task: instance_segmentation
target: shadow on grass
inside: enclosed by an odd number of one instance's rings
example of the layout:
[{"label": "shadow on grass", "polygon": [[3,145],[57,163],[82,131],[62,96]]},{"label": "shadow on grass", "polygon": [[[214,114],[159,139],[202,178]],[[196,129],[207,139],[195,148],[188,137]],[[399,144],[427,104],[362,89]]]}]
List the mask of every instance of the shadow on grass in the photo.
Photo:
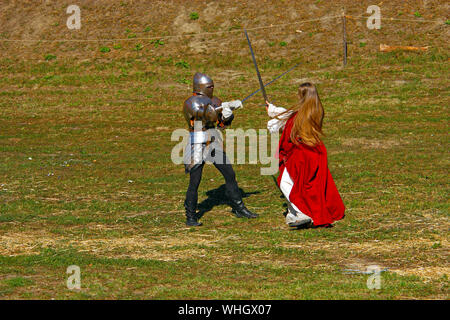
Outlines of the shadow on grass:
[{"label": "shadow on grass", "polygon": [[[198,215],[200,218],[206,213],[212,210],[216,206],[225,204],[230,205],[230,202],[225,194],[226,190],[225,183],[218,188],[207,191],[206,194],[209,197],[198,204],[198,211],[199,209]],[[261,191],[245,192],[240,187],[239,190],[242,198],[246,198],[254,194],[259,194]]]}]

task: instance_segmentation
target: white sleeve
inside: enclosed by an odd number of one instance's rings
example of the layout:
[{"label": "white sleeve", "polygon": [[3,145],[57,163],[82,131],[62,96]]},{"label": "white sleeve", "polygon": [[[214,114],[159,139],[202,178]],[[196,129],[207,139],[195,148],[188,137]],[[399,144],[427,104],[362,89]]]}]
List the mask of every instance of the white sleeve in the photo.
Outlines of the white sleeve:
[{"label": "white sleeve", "polygon": [[279,131],[281,129],[283,129],[287,121],[288,120],[282,120],[274,118],[274,119],[269,120],[267,124],[267,127],[270,133],[275,133]]},{"label": "white sleeve", "polygon": [[221,105],[225,108],[226,107],[231,109],[232,110],[238,109],[243,107],[243,105],[241,101],[239,100],[234,100],[232,101],[224,102],[223,101]]},{"label": "white sleeve", "polygon": [[223,120],[224,119],[226,119],[230,117],[233,113],[233,112],[231,108],[227,106],[223,106],[222,111]]},{"label": "white sleeve", "polygon": [[[273,118],[282,113],[286,111],[288,111],[284,108],[280,107],[276,107],[275,105],[271,104],[269,104],[268,109],[268,113],[269,117]],[[283,117],[284,119],[284,114]]]},{"label": "white sleeve", "polygon": [[279,131],[279,130],[283,129],[287,121],[290,117],[293,112],[294,111],[287,112],[280,117],[280,119],[275,118],[275,117],[288,110],[286,109],[281,107],[277,107],[273,104],[269,104],[268,109],[268,116],[274,118],[274,119],[269,120],[267,126],[269,132],[274,133]]},{"label": "white sleeve", "polygon": [[243,108],[242,102],[239,100],[234,100],[232,101],[224,102],[221,104],[222,108],[222,114],[224,119],[226,119],[230,117],[233,113],[233,110],[240,109],[238,108]]}]

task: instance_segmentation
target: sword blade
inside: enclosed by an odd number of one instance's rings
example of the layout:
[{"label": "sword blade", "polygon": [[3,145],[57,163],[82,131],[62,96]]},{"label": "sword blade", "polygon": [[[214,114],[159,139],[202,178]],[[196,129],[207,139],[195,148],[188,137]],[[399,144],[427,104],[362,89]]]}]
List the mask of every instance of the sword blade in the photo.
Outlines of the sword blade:
[{"label": "sword blade", "polygon": [[[294,69],[299,65],[301,64],[299,63],[298,63],[292,67],[278,76],[273,79],[265,84],[264,83],[264,88],[268,86],[280,78]],[[261,91],[261,88],[253,92],[249,95],[240,101],[244,102],[245,101],[260,91]]]},{"label": "sword blade", "polygon": [[246,36],[251,54],[253,62],[255,67],[259,82],[260,86],[260,89],[263,95],[265,101],[268,101],[267,95],[265,90],[263,82],[259,71],[257,63],[255,57],[250,40],[247,33],[246,29],[244,29],[245,36]]}]

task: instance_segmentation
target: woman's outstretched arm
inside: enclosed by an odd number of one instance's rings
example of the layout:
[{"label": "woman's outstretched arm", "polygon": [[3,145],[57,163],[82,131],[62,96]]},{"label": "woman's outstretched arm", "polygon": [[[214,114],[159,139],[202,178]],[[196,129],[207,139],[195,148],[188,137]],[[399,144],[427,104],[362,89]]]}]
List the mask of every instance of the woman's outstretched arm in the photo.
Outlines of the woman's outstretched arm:
[{"label": "woman's outstretched arm", "polygon": [[279,130],[283,129],[292,112],[287,112],[286,113],[287,109],[281,107],[277,107],[267,101],[266,102],[266,109],[269,116],[270,117],[274,119],[269,120],[267,126],[268,130],[272,133],[278,132]]},{"label": "woman's outstretched arm", "polygon": [[[269,117],[273,118],[277,116],[282,113],[287,111],[285,108],[281,107],[277,107],[267,101],[266,102],[266,108]],[[289,114],[286,114],[286,117],[284,117],[285,115],[282,116],[283,120],[285,118],[289,118]]]}]

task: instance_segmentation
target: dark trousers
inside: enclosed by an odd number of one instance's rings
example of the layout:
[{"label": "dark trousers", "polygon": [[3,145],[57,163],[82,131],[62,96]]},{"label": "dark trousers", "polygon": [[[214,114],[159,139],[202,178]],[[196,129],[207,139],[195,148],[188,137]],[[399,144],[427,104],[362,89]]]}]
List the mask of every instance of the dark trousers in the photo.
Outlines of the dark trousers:
[{"label": "dark trousers", "polygon": [[[201,181],[203,168],[205,163],[202,164],[193,170],[190,171],[190,179],[188,188],[186,194],[186,200],[185,204],[187,211],[193,211],[195,212],[197,204],[198,198],[198,188]],[[230,163],[226,163],[220,164],[213,163],[216,168],[218,169],[225,179],[227,196],[233,200],[241,200],[240,192],[237,183],[235,173]]]}]

